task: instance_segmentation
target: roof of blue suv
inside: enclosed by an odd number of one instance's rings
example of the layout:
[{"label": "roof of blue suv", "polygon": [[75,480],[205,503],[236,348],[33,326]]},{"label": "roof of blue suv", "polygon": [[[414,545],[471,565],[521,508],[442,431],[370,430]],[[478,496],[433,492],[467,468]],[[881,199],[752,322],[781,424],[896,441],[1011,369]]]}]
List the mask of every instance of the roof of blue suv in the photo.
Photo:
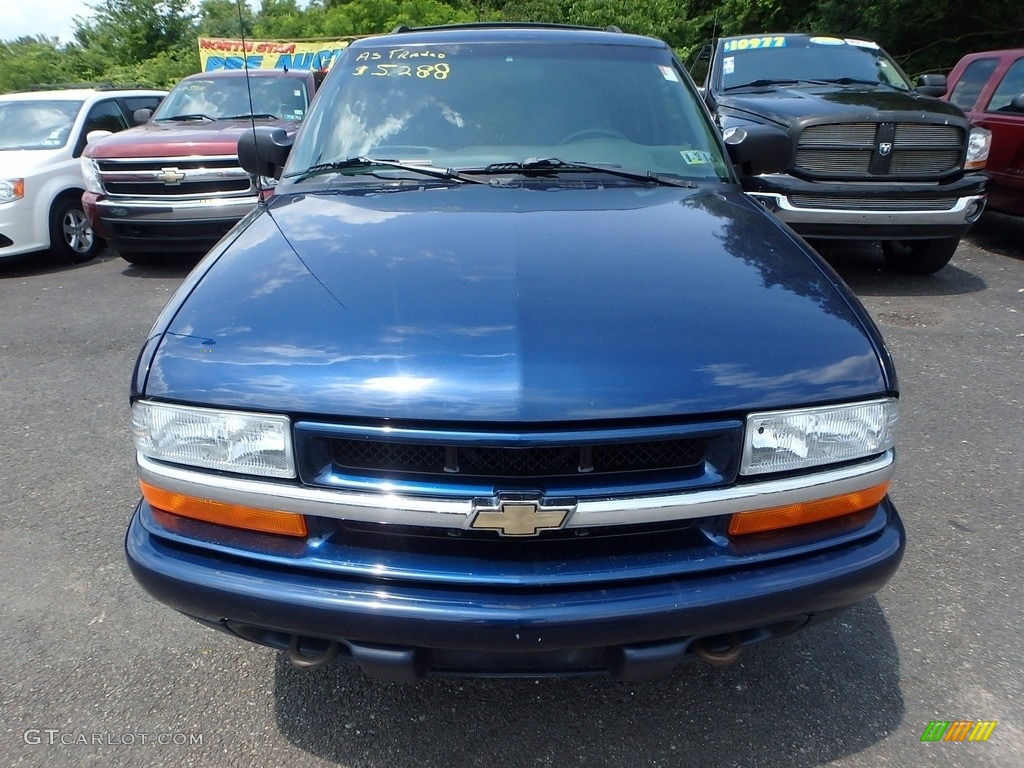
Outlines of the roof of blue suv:
[{"label": "roof of blue suv", "polygon": [[388,35],[362,38],[353,42],[350,47],[369,47],[384,37],[393,39],[397,35],[410,44],[435,42],[441,37],[447,42],[514,41],[584,42],[603,44],[611,43],[657,47],[665,47],[665,43],[656,39],[622,32],[618,27],[599,28],[595,27],[533,23],[488,23],[484,22],[430,27],[414,28],[399,26]]}]

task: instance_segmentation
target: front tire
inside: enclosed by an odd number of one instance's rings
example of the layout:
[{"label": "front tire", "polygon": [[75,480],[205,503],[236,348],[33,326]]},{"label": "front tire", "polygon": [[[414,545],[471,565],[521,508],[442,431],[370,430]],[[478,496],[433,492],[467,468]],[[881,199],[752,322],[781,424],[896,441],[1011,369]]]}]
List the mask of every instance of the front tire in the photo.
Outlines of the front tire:
[{"label": "front tire", "polygon": [[56,201],[50,213],[50,251],[60,259],[73,263],[83,263],[95,258],[100,248],[100,239],[87,219],[80,198],[72,195],[65,195]]},{"label": "front tire", "polygon": [[923,240],[904,240],[882,241],[883,256],[890,269],[904,274],[919,275],[933,274],[943,268],[952,258],[958,246],[960,237]]}]

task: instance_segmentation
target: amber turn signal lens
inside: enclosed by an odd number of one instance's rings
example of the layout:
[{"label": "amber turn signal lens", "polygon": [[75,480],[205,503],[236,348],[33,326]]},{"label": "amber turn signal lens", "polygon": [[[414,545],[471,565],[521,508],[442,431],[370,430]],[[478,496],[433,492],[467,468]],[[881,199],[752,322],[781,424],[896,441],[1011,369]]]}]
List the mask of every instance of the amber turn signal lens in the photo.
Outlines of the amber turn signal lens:
[{"label": "amber turn signal lens", "polygon": [[728,529],[729,535],[739,535],[763,532],[821,521],[866,510],[876,505],[885,497],[889,486],[888,482],[877,486],[847,494],[806,502],[736,514],[732,516]]},{"label": "amber turn signal lens", "polygon": [[265,510],[214,501],[163,490],[140,481],[140,485],[144,498],[152,507],[171,514],[210,523],[253,531],[299,537],[307,536],[307,529],[304,517],[297,514],[272,510]]}]

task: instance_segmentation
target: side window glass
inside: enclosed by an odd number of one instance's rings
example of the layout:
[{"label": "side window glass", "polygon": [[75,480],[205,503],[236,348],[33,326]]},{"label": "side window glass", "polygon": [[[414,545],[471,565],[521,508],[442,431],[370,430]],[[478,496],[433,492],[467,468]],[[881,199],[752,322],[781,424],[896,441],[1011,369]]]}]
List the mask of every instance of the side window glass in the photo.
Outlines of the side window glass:
[{"label": "side window glass", "polygon": [[113,132],[117,132],[130,126],[115,100],[106,100],[93,105],[88,114],[76,147],[75,156],[79,156],[84,149],[88,133],[95,130],[105,130]]},{"label": "side window glass", "polygon": [[139,109],[146,109],[155,110],[163,98],[159,96],[138,96],[134,97],[126,97],[124,100],[129,116]]},{"label": "side window glass", "polygon": [[964,71],[955,86],[950,96],[950,101],[959,108],[966,111],[973,108],[984,86],[997,65],[998,60],[994,58],[977,59],[970,63]]},{"label": "side window glass", "polygon": [[1024,59],[1019,59],[1012,64],[999,84],[986,110],[990,112],[1001,111],[1013,111],[1010,103],[1014,97],[1024,93]]}]

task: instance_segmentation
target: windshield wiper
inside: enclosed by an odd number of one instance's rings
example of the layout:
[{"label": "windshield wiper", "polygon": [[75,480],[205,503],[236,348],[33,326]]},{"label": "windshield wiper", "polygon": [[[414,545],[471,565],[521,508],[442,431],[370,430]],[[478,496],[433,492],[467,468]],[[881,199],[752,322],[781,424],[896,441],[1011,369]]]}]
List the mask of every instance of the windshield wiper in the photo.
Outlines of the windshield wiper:
[{"label": "windshield wiper", "polygon": [[192,113],[190,114],[185,114],[158,118],[159,121],[192,121],[197,120],[213,122],[216,119],[201,113]]},{"label": "windshield wiper", "polygon": [[745,88],[760,87],[764,87],[776,85],[793,85],[801,83],[813,83],[822,81],[818,81],[799,79],[759,79],[746,83],[729,86],[723,89],[724,92]]},{"label": "windshield wiper", "polygon": [[846,85],[860,84],[876,86],[884,86],[896,88],[896,86],[883,81],[852,77],[841,77],[822,80],[822,83]]},{"label": "windshield wiper", "polygon": [[287,174],[286,178],[301,181],[319,175],[350,170],[367,170],[377,168],[391,168],[420,174],[436,178],[464,183],[471,183],[484,184],[485,181],[466,176],[451,168],[445,169],[434,168],[427,166],[385,159],[362,157],[353,157],[345,160],[313,165],[300,172]]},{"label": "windshield wiper", "polygon": [[224,120],[272,119],[278,119],[278,115],[270,113],[244,113],[236,115],[220,118]]},{"label": "windshield wiper", "polygon": [[[602,165],[564,161],[558,158],[550,157],[546,158],[530,158],[521,162],[496,163],[488,166],[481,171],[486,174],[494,174],[511,172],[529,174],[533,173],[546,174],[563,172],[584,173],[601,173],[644,183],[650,183],[666,186],[692,188],[696,186],[693,182],[662,176],[649,172],[636,172],[623,170]],[[480,171],[469,171],[475,173]]]}]

